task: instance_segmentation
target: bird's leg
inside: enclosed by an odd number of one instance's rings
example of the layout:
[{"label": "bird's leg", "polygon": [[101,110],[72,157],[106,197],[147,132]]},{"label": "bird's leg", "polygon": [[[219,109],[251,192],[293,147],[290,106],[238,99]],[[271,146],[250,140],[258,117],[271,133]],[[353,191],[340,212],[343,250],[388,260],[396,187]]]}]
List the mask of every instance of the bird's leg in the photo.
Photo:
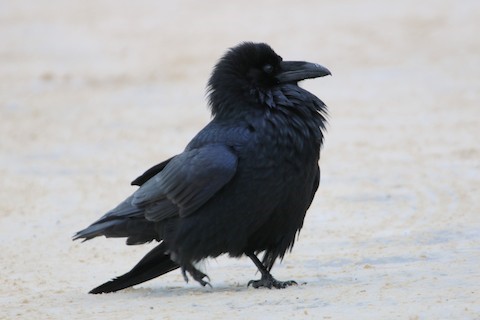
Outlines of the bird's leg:
[{"label": "bird's leg", "polygon": [[282,289],[294,285],[298,285],[294,280],[286,281],[279,281],[274,278],[267,269],[258,258],[254,253],[250,253],[246,255],[254,262],[254,263],[258,269],[261,273],[261,280],[250,280],[247,286],[253,285],[251,287],[257,288],[262,287],[266,287],[270,289],[273,287],[278,289]]},{"label": "bird's leg", "polygon": [[[191,275],[193,279],[200,283],[203,287],[207,285],[211,287],[212,287],[210,283],[209,284],[210,279],[207,275],[197,269],[190,263],[189,263],[185,265],[184,264],[181,268],[184,279],[188,284],[188,277],[186,273],[187,272]],[[206,277],[208,281],[202,279]]]}]

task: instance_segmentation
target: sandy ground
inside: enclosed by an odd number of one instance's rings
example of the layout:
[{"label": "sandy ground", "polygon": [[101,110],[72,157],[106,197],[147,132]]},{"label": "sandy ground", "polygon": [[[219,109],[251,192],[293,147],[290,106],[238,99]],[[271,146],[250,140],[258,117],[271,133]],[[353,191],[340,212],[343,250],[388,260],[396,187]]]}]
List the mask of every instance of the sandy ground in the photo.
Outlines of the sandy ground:
[{"label": "sandy ground", "polygon": [[[0,1],[0,260],[1,266],[0,319],[294,319],[480,319],[480,36],[480,1],[254,1],[245,3],[224,1],[36,1]],[[321,97],[330,108],[330,124],[321,160],[322,182],[294,251],[272,270],[278,279],[296,279],[301,285],[283,290],[257,290],[245,287],[248,280],[258,277],[250,260],[221,258],[207,261],[205,267],[212,280],[213,289],[184,283],[179,271],[120,293],[96,296],[86,294],[89,289],[131,268],[152,246],[127,247],[122,240],[97,239],[83,244],[69,240],[72,234],[92,222],[134,190],[128,182],[152,165],[182,150],[191,137],[209,120],[204,90],[212,66],[227,48],[245,40],[269,42],[285,59],[303,59],[320,63],[331,69],[335,76],[306,82],[302,85]]]}]

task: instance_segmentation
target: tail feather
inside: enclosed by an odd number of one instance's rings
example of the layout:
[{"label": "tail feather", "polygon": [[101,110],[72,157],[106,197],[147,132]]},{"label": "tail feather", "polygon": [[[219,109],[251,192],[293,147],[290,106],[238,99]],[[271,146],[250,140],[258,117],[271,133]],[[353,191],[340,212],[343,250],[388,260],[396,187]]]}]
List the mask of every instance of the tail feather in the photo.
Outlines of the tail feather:
[{"label": "tail feather", "polygon": [[74,236],[73,235],[72,240],[83,239],[82,243],[83,242],[86,241],[98,236],[104,235],[106,230],[116,225],[118,222],[114,220],[113,220],[105,222],[93,224],[86,228],[80,231],[76,232]]},{"label": "tail feather", "polygon": [[137,207],[132,204],[133,195],[108,212],[99,219],[86,228],[73,235],[73,240],[82,239],[86,241],[99,236],[104,236],[108,238],[112,237],[116,238],[121,237],[127,238],[127,244],[141,244],[155,240],[159,241],[161,240],[155,229],[155,223],[147,220],[144,215],[144,209]]},{"label": "tail feather", "polygon": [[114,292],[139,284],[157,277],[179,268],[178,264],[171,260],[169,255],[165,253],[167,248],[165,244],[162,242],[148,253],[146,256],[135,265],[133,269],[125,274],[111,280],[91,290],[89,293],[94,294]]},{"label": "tail feather", "polygon": [[155,240],[159,241],[161,240],[155,229],[155,224],[145,219],[134,219],[124,218],[122,219],[113,220],[97,223],[97,222],[78,232],[73,236],[73,240],[83,239],[83,242],[99,236],[104,236],[108,238],[120,238],[127,237],[127,245],[146,243]]}]

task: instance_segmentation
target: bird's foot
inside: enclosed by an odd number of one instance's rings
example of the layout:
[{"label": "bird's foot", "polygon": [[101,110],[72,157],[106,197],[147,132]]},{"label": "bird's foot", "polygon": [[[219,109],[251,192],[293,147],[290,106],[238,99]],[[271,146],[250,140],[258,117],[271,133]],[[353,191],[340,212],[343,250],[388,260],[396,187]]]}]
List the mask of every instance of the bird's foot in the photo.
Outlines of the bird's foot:
[{"label": "bird's foot", "polygon": [[289,286],[296,285],[298,284],[294,281],[293,280],[285,281],[279,281],[274,278],[270,275],[266,276],[262,276],[261,280],[251,280],[249,281],[247,286],[253,286],[251,287],[256,288],[265,287],[270,289],[273,287],[277,289],[283,289]]},{"label": "bird's foot", "polygon": [[[212,287],[209,281],[211,281],[209,277],[205,274],[194,267],[192,264],[185,266],[182,267],[182,274],[184,278],[184,279],[188,284],[189,279],[186,273],[188,271],[192,278],[203,286],[207,286]],[[203,280],[203,278],[207,278],[208,281]]]}]

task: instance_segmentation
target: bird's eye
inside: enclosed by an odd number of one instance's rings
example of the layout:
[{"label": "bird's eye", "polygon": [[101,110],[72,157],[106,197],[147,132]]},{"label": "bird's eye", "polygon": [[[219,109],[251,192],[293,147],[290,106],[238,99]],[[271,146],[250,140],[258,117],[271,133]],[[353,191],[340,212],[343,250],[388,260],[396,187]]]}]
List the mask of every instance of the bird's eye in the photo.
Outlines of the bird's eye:
[{"label": "bird's eye", "polygon": [[268,64],[267,64],[262,67],[264,68],[262,68],[265,73],[270,74],[272,73],[274,69],[272,65]]}]

